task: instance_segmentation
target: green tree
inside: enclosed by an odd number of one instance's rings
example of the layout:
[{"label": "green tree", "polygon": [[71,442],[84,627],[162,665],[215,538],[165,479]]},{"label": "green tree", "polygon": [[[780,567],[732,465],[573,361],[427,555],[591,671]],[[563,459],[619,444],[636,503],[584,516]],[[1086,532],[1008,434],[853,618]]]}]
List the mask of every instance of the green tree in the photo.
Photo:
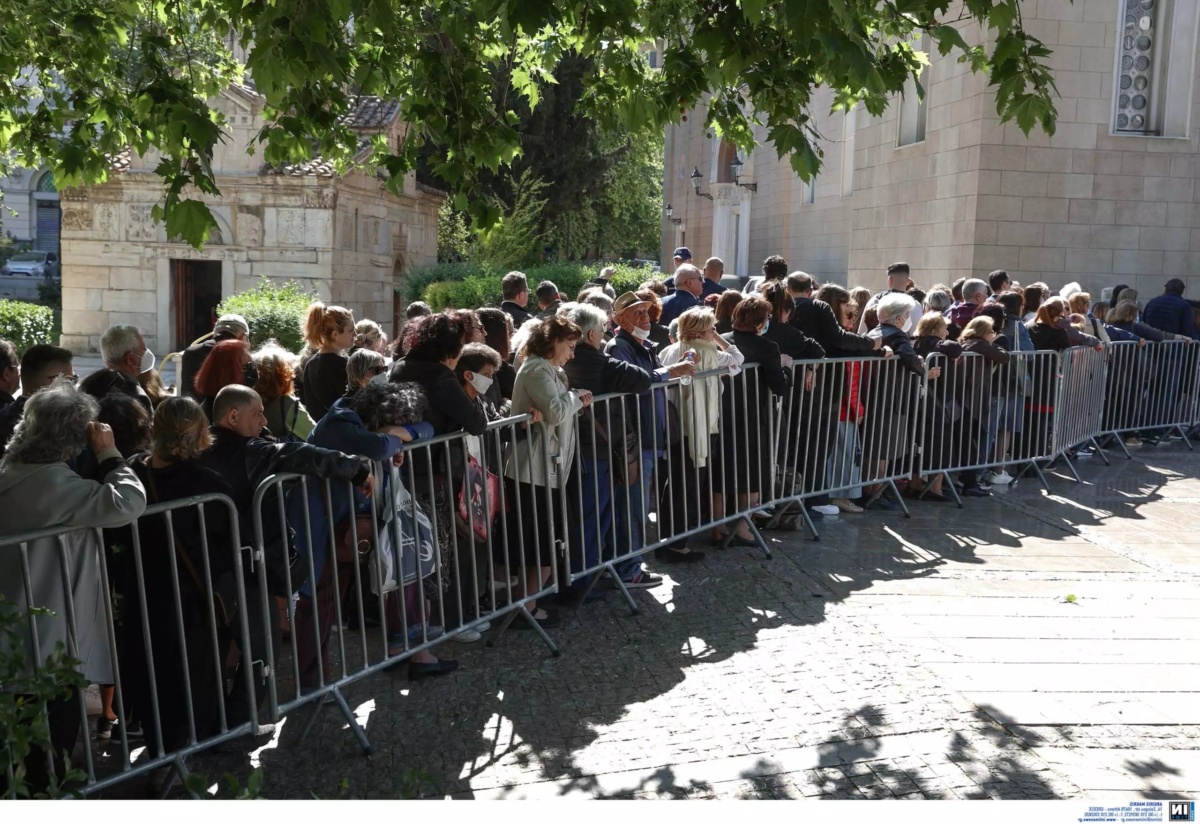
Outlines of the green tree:
[{"label": "green tree", "polygon": [[[842,0],[742,0],[717,4],[692,0],[617,0],[601,5],[553,0],[29,0],[9,4],[0,26],[0,159],[32,167],[46,161],[63,188],[105,179],[109,155],[128,147],[160,150],[167,234],[200,245],[214,222],[202,198],[217,191],[210,164],[223,121],[208,103],[237,74],[224,44],[212,52],[220,58],[215,68],[205,62],[206,47],[235,33],[248,45],[246,69],[267,102],[269,119],[255,146],[268,164],[295,162],[318,153],[348,167],[357,150],[357,137],[342,119],[363,93],[399,99],[408,131],[394,153],[379,135],[370,162],[385,171],[390,187],[399,187],[425,143],[442,146],[431,171],[453,189],[458,211],[470,210],[478,226],[491,227],[503,211],[480,187],[482,177],[512,163],[522,152],[517,100],[536,108],[565,59],[590,60],[592,68],[581,76],[581,112],[607,128],[623,127],[634,133],[659,130],[698,104],[705,110],[706,126],[748,151],[756,124],[799,174],[808,179],[821,165],[813,134],[812,94],[819,84],[835,88],[837,109],[859,102],[876,115],[926,61],[911,45],[926,31],[942,55],[957,50],[974,71],[987,71],[1002,121],[1015,120],[1023,130],[1055,128],[1054,87],[1046,62],[1050,50],[1023,29],[1019,0],[966,0],[951,13],[949,0],[847,3]],[[986,45],[968,45],[960,34],[959,23],[980,23]],[[496,100],[496,76],[509,77],[514,95]],[[141,62],[135,73],[118,56],[136,49]],[[651,69],[644,52],[657,50],[663,68]]]}]

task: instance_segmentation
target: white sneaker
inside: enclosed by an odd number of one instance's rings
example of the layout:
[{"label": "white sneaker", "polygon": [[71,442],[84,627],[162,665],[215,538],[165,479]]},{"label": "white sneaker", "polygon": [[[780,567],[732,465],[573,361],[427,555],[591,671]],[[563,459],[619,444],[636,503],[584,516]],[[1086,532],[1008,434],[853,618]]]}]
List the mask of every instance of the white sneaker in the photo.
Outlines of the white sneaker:
[{"label": "white sneaker", "polygon": [[812,507],[812,511],[818,512],[826,516],[834,516],[839,514],[840,510],[836,505],[830,504],[820,505]]},{"label": "white sneaker", "polygon": [[985,483],[1007,485],[1013,482],[1012,476],[1002,469],[1000,471],[988,473],[989,474],[983,479]]},{"label": "white sneaker", "polygon": [[477,642],[482,639],[482,634],[478,631],[474,629],[468,629],[454,636],[453,640],[464,643],[472,643]]}]

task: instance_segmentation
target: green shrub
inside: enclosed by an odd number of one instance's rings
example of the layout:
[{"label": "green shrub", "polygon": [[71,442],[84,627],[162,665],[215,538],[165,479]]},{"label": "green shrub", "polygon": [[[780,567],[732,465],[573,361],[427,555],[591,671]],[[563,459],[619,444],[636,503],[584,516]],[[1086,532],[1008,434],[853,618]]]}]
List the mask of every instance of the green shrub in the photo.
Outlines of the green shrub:
[{"label": "green shrub", "polygon": [[[428,267],[416,271],[409,279],[409,298],[424,300],[436,311],[446,308],[476,308],[487,305],[498,305],[501,300],[501,281],[507,271],[488,271],[476,264],[456,263]],[[603,265],[575,263],[556,263],[523,269],[532,293],[541,280],[551,280],[567,298],[573,298],[588,281],[596,277]],[[617,294],[634,289],[645,280],[664,277],[661,273],[649,269],[617,266],[617,271],[610,282]],[[419,283],[419,291],[412,291]]]},{"label": "green shrub", "polygon": [[235,313],[243,316],[250,325],[251,346],[258,347],[272,338],[289,351],[298,352],[304,347],[302,328],[304,315],[309,305],[318,298],[315,292],[307,292],[293,280],[282,284],[273,283],[264,276],[258,285],[247,291],[227,297],[218,307],[218,314]]},{"label": "green shrub", "polygon": [[51,338],[54,326],[54,312],[50,307],[19,301],[0,299],[0,337],[13,343],[19,355],[31,346],[41,343],[58,343]]}]

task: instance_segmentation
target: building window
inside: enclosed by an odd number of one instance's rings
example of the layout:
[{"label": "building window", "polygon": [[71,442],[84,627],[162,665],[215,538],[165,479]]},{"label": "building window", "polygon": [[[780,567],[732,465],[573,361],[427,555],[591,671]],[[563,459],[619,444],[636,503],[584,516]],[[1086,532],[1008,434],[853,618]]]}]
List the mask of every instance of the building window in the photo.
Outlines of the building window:
[{"label": "building window", "polygon": [[853,192],[855,143],[857,106],[844,113],[843,122],[843,135],[841,175],[842,179],[842,197],[850,196]]},{"label": "building window", "polygon": [[811,205],[815,203],[815,191],[816,177],[815,175],[808,181],[803,183],[802,196],[802,203],[806,205]]},{"label": "building window", "polygon": [[[898,146],[907,146],[925,141],[930,68],[928,64],[923,67],[916,79],[910,77],[905,82],[900,104]],[[930,55],[930,37],[926,32],[914,44],[915,50]],[[917,92],[919,81],[921,93]]]},{"label": "building window", "polygon": [[52,173],[47,171],[38,179],[36,186],[36,191],[46,193],[53,193],[57,191]]},{"label": "building window", "polygon": [[1114,91],[1113,132],[1119,135],[1187,137],[1191,102],[1200,0],[1123,0],[1117,27],[1117,64]]}]

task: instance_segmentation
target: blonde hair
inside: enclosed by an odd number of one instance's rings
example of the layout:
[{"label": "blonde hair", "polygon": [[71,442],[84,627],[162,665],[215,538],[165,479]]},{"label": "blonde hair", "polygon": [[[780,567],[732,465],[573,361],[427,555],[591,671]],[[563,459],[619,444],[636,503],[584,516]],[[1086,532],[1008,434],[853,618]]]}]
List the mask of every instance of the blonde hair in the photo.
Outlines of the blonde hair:
[{"label": "blonde hair", "polygon": [[355,326],[356,335],[355,342],[355,346],[374,350],[376,345],[383,340],[384,334],[380,325],[376,322],[370,319],[362,319],[357,322]]},{"label": "blonde hair", "polygon": [[993,321],[990,317],[984,316],[979,316],[972,319],[963,330],[960,336],[960,340],[971,339],[985,339],[986,335],[990,333],[995,333],[995,326]]},{"label": "blonde hair", "polygon": [[168,461],[190,460],[199,457],[212,443],[208,419],[199,404],[187,397],[172,397],[163,401],[156,409],[153,417],[152,440],[154,455]]},{"label": "blonde hair", "polygon": [[714,309],[707,307],[694,307],[683,312],[678,319],[678,330],[677,339],[681,341],[698,339],[703,337],[715,327],[716,319]]},{"label": "blonde hair", "polygon": [[291,395],[293,391],[296,366],[298,357],[285,349],[272,338],[252,355],[258,372],[258,379],[254,387],[265,403],[277,397]]},{"label": "blonde hair", "polygon": [[315,349],[333,348],[336,336],[354,325],[353,314],[346,308],[339,306],[327,306],[319,301],[314,301],[307,310],[303,328],[305,341]]},{"label": "blonde hair", "polygon": [[948,329],[946,320],[939,312],[927,312],[920,318],[915,331],[915,337],[933,336],[938,329]]},{"label": "blonde hair", "polygon": [[1068,300],[1069,309],[1073,312],[1081,315],[1086,314],[1091,302],[1091,297],[1089,293],[1080,291],[1072,294]]}]

